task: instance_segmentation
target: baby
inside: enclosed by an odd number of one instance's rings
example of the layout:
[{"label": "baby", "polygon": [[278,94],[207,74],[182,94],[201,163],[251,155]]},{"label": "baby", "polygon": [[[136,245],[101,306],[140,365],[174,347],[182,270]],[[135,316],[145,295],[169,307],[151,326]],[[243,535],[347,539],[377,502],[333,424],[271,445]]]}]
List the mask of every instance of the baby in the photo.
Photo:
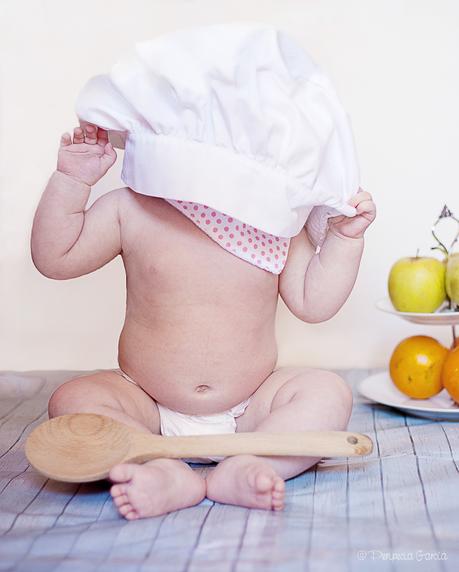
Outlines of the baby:
[{"label": "baby", "polygon": [[[107,193],[85,211],[91,187],[101,179],[117,158],[106,131],[90,123],[62,136],[56,170],[51,176],[37,209],[32,230],[32,256],[37,269],[48,278],[63,280],[91,273],[121,255],[127,276],[127,302],[125,322],[119,340],[119,369],[108,370],[70,380],[56,390],[49,401],[49,417],[84,412],[104,414],[139,430],[159,434],[221,433],[256,431],[276,432],[314,430],[345,430],[352,409],[351,391],[341,377],[329,371],[304,367],[276,368],[277,353],[274,327],[278,293],[296,318],[313,324],[331,319],[346,301],[355,283],[364,245],[364,232],[376,216],[375,206],[370,193],[359,191],[349,202],[358,212],[353,218],[342,215],[329,219],[329,231],[319,253],[315,251],[305,229],[291,239],[282,272],[277,274],[252,264],[221,247],[186,216],[164,199],[139,194],[126,187]],[[141,465],[126,463],[111,468],[111,495],[121,515],[128,519],[155,516],[199,503],[206,496],[214,501],[262,509],[281,510],[284,505],[284,481],[317,464],[319,458],[237,456],[225,458],[204,478],[182,460],[158,459]]]}]

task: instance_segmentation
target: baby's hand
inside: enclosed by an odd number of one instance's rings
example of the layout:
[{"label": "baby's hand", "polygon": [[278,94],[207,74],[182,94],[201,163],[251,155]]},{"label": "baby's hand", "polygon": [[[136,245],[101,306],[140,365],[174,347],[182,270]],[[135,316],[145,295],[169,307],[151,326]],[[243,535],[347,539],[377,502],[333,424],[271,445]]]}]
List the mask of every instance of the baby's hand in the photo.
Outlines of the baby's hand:
[{"label": "baby's hand", "polygon": [[329,224],[332,231],[349,238],[361,238],[368,227],[372,223],[376,216],[376,207],[369,193],[359,189],[359,192],[349,200],[349,204],[357,209],[357,214],[353,217],[347,217],[343,215],[329,218]]},{"label": "baby's hand", "polygon": [[76,127],[73,132],[73,142],[70,134],[66,133],[62,135],[58,157],[57,170],[83,182],[90,186],[94,185],[108,170],[114,163],[116,159],[116,153],[111,145],[108,141],[108,132],[92,124],[88,124],[83,127]]}]

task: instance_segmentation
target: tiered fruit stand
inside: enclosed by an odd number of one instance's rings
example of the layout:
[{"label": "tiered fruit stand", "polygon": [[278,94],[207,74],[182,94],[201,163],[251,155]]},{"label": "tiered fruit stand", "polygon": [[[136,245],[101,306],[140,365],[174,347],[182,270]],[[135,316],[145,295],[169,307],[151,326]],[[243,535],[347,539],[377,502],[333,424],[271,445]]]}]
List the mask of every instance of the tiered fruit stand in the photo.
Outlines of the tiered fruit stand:
[{"label": "tiered fruit stand", "polygon": [[[445,389],[430,399],[411,399],[397,389],[390,376],[389,369],[380,373],[371,376],[363,380],[359,387],[359,392],[368,399],[403,411],[417,416],[440,420],[459,420],[459,407],[451,398]],[[456,332],[455,327],[459,322],[459,307],[450,301],[445,302],[439,309],[431,313],[400,312],[395,309],[389,298],[383,298],[376,303],[376,307],[381,311],[392,314],[413,323],[431,326],[450,326],[452,330],[452,341],[451,348],[456,347]],[[451,218],[459,225],[459,221],[445,205],[431,230],[438,245],[432,248],[440,250],[446,256],[453,252],[453,248],[459,237],[459,229],[448,250],[435,233],[435,228],[442,219]]]}]

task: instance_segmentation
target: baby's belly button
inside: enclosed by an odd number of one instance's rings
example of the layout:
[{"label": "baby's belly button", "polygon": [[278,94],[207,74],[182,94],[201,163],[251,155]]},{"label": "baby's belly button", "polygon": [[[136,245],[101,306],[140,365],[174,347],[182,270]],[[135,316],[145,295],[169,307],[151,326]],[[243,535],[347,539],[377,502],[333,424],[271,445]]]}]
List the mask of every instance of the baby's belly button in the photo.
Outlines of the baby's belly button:
[{"label": "baby's belly button", "polygon": [[194,389],[195,392],[199,394],[203,394],[208,392],[212,389],[211,386],[204,384],[200,384],[202,385],[197,385]]}]

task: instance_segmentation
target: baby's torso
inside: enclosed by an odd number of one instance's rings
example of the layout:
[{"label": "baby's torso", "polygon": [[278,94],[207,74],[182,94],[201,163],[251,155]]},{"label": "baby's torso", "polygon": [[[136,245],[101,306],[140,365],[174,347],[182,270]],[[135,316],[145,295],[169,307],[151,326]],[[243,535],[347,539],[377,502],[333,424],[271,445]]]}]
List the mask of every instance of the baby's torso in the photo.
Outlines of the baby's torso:
[{"label": "baby's torso", "polygon": [[225,250],[182,213],[162,199],[131,193],[121,215],[123,258],[127,276],[127,305],[126,318],[119,344],[119,362],[121,368],[159,402],[172,409],[186,413],[204,414],[225,410],[246,399],[273,370],[277,357],[274,328],[278,288],[278,276],[245,261]]}]

